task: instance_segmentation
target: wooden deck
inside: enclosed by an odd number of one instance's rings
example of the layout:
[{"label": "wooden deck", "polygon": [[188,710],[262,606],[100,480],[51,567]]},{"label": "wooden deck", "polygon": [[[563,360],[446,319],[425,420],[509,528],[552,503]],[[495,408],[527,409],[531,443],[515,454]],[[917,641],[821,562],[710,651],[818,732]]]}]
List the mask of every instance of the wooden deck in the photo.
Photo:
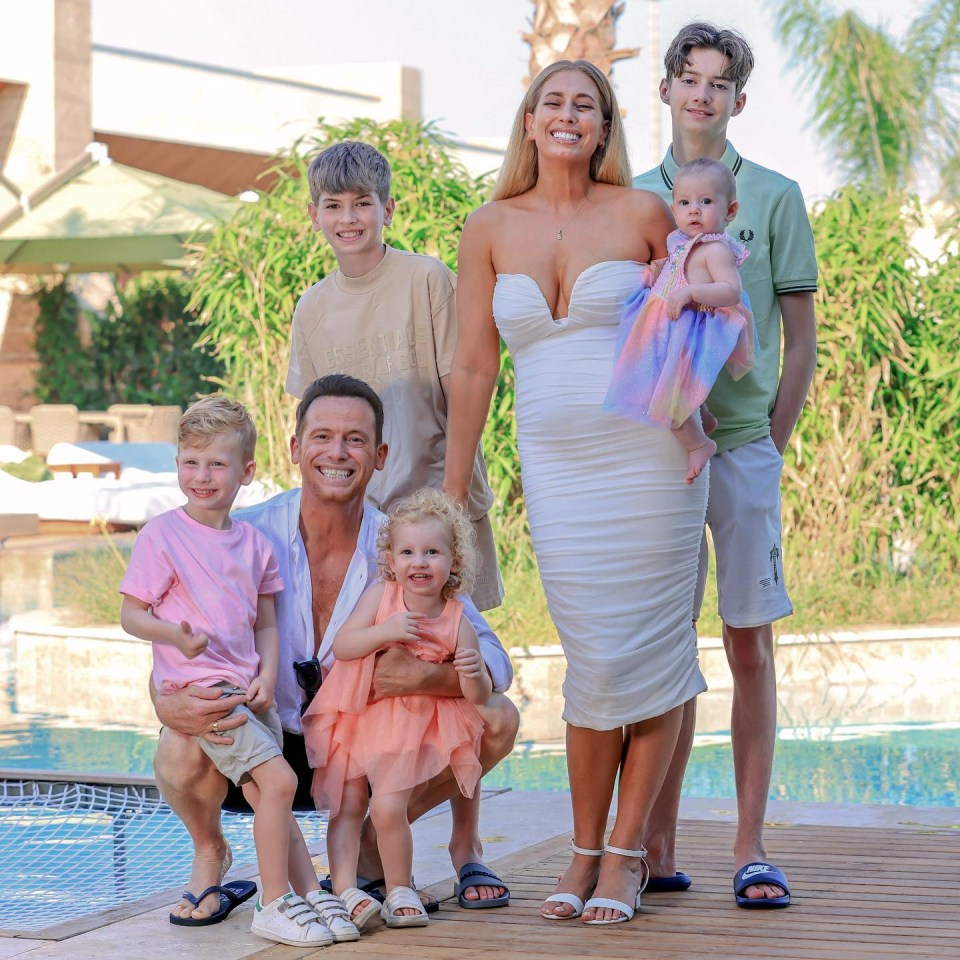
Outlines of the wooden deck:
[{"label": "wooden deck", "polygon": [[[794,889],[794,905],[784,910],[743,910],[734,905],[730,859],[733,825],[714,821],[683,821],[680,836],[680,865],[694,876],[694,886],[685,893],[648,895],[633,922],[607,927],[586,927],[578,921],[545,921],[536,911],[568,859],[568,837],[555,838],[493,864],[512,888],[511,907],[487,911],[467,911],[448,900],[427,928],[376,931],[356,943],[335,946],[334,954],[275,945],[250,956],[251,960],[295,960],[324,956],[368,958],[372,960],[498,960],[564,960],[568,958],[687,960],[709,958],[770,958],[774,960],[907,960],[960,958],[960,829],[904,826],[898,829],[769,825],[767,835],[769,856],[786,870]],[[439,896],[450,897],[449,883],[430,888]]]}]

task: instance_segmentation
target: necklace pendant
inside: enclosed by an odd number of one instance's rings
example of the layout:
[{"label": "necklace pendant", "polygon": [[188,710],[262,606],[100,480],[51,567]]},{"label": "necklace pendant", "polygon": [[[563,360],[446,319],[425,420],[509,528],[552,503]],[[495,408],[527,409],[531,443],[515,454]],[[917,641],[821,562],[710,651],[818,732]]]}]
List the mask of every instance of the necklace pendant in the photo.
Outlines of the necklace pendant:
[{"label": "necklace pendant", "polygon": [[557,239],[558,241],[562,241],[563,237],[562,229],[559,229],[557,233]]}]

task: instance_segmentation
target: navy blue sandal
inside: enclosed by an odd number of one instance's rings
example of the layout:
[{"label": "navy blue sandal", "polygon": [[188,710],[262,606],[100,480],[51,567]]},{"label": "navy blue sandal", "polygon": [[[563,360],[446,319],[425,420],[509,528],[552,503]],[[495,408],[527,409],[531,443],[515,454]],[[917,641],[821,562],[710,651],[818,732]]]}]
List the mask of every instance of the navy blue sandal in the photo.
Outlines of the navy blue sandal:
[{"label": "navy blue sandal", "polygon": [[205,918],[180,917],[170,914],[169,919],[170,923],[183,926],[205,926],[219,923],[225,920],[235,907],[248,900],[257,893],[257,885],[251,881],[238,880],[219,885],[210,886],[198,895],[194,896],[191,892],[185,890],[181,897],[197,907],[207,895],[219,893],[220,902],[217,911]]},{"label": "navy blue sandal", "polygon": [[671,892],[680,892],[688,890],[692,884],[692,878],[688,875],[679,871],[674,876],[656,877],[650,877],[646,886],[643,892],[648,893]]},{"label": "navy blue sandal", "polygon": [[[770,909],[790,906],[791,898],[785,874],[780,868],[762,861],[756,861],[746,865],[735,874],[733,884],[737,906],[750,909]],[[760,884],[771,884],[781,887],[785,892],[784,896],[773,898],[751,898],[743,895],[746,888]]]},{"label": "navy blue sandal", "polygon": [[[458,872],[459,881],[455,884],[454,892],[461,907],[465,909],[487,909],[509,905],[510,892],[505,883],[483,863],[471,862],[462,866]],[[506,892],[498,897],[487,899],[469,899],[464,896],[464,891],[472,887],[482,886],[502,887]]]}]

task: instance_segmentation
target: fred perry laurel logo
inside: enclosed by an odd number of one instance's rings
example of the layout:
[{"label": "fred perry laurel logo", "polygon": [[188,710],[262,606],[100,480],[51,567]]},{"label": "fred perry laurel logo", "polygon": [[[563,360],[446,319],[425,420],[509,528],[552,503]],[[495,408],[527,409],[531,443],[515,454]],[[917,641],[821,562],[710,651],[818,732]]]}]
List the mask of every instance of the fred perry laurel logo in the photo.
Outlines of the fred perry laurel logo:
[{"label": "fred perry laurel logo", "polygon": [[739,234],[739,240],[743,243],[749,243],[754,239],[755,235],[754,231],[748,228],[740,231]]}]

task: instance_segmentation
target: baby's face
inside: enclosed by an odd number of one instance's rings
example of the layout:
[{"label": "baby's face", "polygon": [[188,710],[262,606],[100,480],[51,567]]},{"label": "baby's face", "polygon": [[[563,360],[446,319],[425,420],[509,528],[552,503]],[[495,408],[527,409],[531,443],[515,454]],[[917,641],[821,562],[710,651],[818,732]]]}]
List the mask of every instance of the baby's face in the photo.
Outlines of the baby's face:
[{"label": "baby's face", "polygon": [[737,204],[712,177],[687,175],[677,178],[674,184],[672,209],[678,228],[686,235],[691,237],[700,234],[722,233],[736,214]]}]

